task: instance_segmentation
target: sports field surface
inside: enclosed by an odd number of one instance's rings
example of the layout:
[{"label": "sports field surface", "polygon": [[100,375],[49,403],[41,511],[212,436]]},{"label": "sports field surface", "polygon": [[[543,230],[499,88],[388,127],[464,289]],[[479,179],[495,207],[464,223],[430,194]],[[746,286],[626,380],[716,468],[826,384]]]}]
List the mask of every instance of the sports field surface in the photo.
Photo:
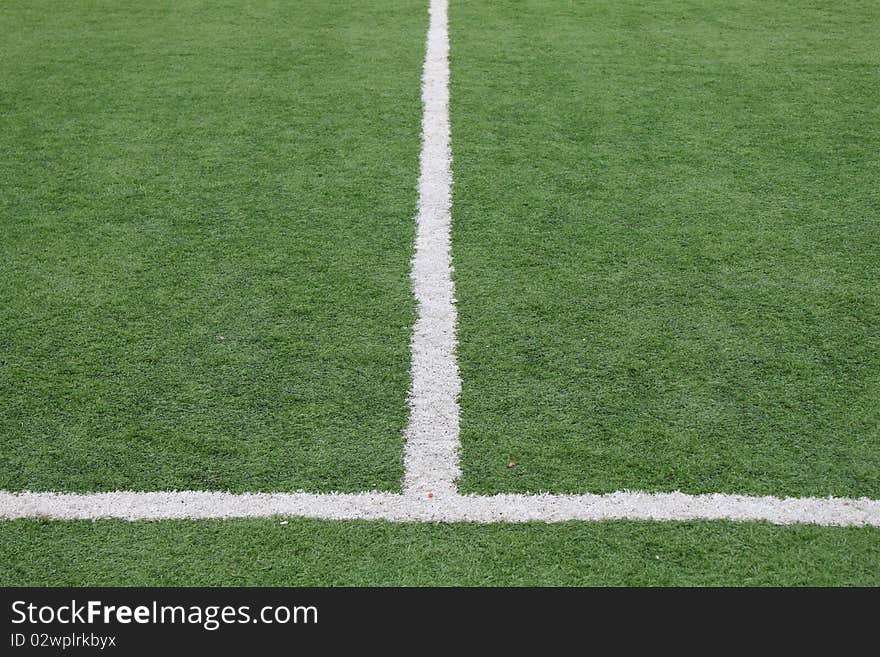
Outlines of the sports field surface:
[{"label": "sports field surface", "polygon": [[0,585],[811,585],[880,585],[880,85],[880,6],[870,2],[667,0],[384,1],[125,2],[13,0],[0,6],[0,559]]}]

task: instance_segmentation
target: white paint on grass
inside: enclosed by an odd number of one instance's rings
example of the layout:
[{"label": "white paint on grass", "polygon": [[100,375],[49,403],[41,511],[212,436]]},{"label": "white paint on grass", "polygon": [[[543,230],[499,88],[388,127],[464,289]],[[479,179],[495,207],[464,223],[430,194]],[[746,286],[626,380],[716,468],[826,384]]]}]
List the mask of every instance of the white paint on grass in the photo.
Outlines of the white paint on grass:
[{"label": "white paint on grass", "polygon": [[410,420],[406,432],[404,493],[319,494],[301,493],[158,492],[68,493],[0,492],[0,519],[39,518],[63,520],[92,520],[104,518],[137,520],[258,518],[282,516],[337,520],[384,520],[398,522],[542,522],[624,520],[682,521],[700,520],[764,521],[775,524],[809,524],[829,526],[880,526],[880,500],[836,498],[783,498],[720,494],[618,492],[602,495],[518,495],[466,496],[458,494],[455,483],[459,475],[459,396],[461,384],[456,358],[456,314],[450,252],[451,169],[448,82],[447,0],[431,0],[429,29],[423,80],[423,133],[416,246],[411,276],[419,311],[412,338],[412,389],[410,395]]},{"label": "white paint on grass", "polygon": [[880,501],[867,499],[758,497],[719,494],[691,495],[680,493],[617,492],[604,495],[536,495],[454,496],[426,499],[387,493],[335,494],[284,493],[235,494],[219,492],[122,492],[89,494],[0,492],[0,519],[39,518],[63,520],[92,520],[106,518],[132,520],[262,518],[274,516],[300,517],[333,520],[384,520],[396,522],[471,522],[476,523],[629,520],[676,521],[708,520],[763,521],[778,525],[805,524],[829,526],[880,526]]},{"label": "white paint on grass", "polygon": [[416,243],[412,266],[411,279],[419,310],[411,341],[412,363],[412,386],[409,399],[410,414],[404,454],[405,474],[403,485],[404,496],[425,497],[429,494],[445,497],[456,494],[455,482],[460,474],[458,457],[459,439],[459,410],[458,401],[461,385],[456,356],[456,314],[450,248],[452,174],[451,170],[447,0],[430,0],[430,18],[422,82],[423,111]]}]

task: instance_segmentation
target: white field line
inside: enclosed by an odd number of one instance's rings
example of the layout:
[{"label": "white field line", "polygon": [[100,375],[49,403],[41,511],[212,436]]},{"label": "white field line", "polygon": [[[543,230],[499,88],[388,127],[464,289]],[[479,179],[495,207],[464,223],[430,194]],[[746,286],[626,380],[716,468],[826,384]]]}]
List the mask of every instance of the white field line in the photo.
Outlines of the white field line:
[{"label": "white field line", "polygon": [[386,493],[338,494],[279,493],[275,494],[204,492],[125,492],[82,494],[62,493],[0,493],[0,519],[39,518],[63,520],[92,520],[104,518],[136,520],[262,518],[274,516],[301,517],[332,520],[383,520],[397,522],[470,522],[475,523],[628,520],[675,521],[708,520],[763,521],[777,525],[806,524],[829,526],[880,526],[880,501],[867,499],[754,497],[722,494],[692,495],[680,493],[619,492],[603,495],[516,495],[435,497],[430,499]]},{"label": "white field line", "polygon": [[455,482],[459,475],[459,411],[458,400],[461,384],[456,357],[456,314],[450,248],[452,174],[451,170],[447,0],[430,0],[430,18],[422,82],[423,111],[416,243],[411,275],[413,290],[419,308],[411,342],[412,386],[409,399],[410,411],[404,454],[405,475],[403,485],[404,495],[423,497],[429,494],[455,495]]},{"label": "white field line", "polygon": [[700,520],[764,521],[775,524],[808,524],[830,526],[880,526],[880,500],[840,498],[783,498],[720,494],[649,493],[624,491],[601,495],[516,495],[470,496],[458,494],[455,483],[458,476],[459,418],[458,397],[461,386],[456,358],[456,316],[450,257],[451,168],[448,102],[447,0],[431,0],[429,30],[423,82],[424,115],[416,251],[413,262],[412,280],[419,311],[412,341],[413,382],[410,397],[411,417],[406,433],[404,494],[378,493],[351,494],[184,492],[125,492],[83,494],[42,492],[0,492],[0,519],[39,518],[66,520],[93,520],[103,518],[138,520],[253,518],[280,516],[341,520],[384,520],[398,522],[542,522],[624,520],[680,521]]}]

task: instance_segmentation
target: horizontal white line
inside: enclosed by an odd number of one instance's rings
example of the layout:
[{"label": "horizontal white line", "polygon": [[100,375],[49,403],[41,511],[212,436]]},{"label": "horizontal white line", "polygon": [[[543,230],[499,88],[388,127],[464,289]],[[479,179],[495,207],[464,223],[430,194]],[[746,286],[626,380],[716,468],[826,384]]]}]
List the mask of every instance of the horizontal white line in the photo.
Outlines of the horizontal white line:
[{"label": "horizontal white line", "polygon": [[764,521],[778,525],[805,524],[828,526],[880,526],[880,500],[864,498],[785,498],[719,494],[650,493],[624,491],[601,495],[554,495],[550,494],[475,496],[440,493],[431,498],[418,498],[391,493],[329,494],[294,493],[160,492],[65,493],[0,491],[0,519],[36,519],[79,520],[113,519],[136,520],[260,518],[282,516],[338,520],[383,520],[395,522],[542,522],[622,520],[680,521],[701,520]]}]

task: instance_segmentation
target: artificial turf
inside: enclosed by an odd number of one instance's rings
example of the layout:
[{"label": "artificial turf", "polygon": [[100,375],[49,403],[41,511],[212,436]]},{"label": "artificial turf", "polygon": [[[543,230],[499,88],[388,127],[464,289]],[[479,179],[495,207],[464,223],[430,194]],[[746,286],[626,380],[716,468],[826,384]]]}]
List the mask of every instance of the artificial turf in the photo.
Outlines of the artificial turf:
[{"label": "artificial turf", "polygon": [[603,585],[880,585],[880,534],[875,529],[859,528],[778,527],[759,523],[696,522],[682,523],[610,522],[551,525],[395,524],[385,522],[292,520],[283,525],[277,520],[126,522],[122,521],[68,522],[13,521],[0,523],[0,586],[38,585],[67,586],[251,585],[278,586],[369,585]]},{"label": "artificial turf", "polygon": [[[880,12],[873,3],[633,0],[453,2],[451,6],[455,272],[461,320],[463,487],[470,491],[604,491],[622,488],[880,497],[880,305],[876,291],[880,206],[876,190],[880,95],[875,84]],[[337,490],[399,489],[413,305],[408,283],[419,145],[419,81],[427,20],[425,2],[138,2],[14,0],[0,5],[0,380],[0,489],[95,491],[116,489]],[[876,528],[778,527],[760,523],[405,524],[272,519],[141,522],[0,521],[0,585],[880,585],[880,533]]]},{"label": "artificial turf", "polygon": [[451,2],[451,112],[454,161],[453,252],[459,309],[464,489],[471,492],[602,492],[620,489],[795,495],[880,496],[880,158],[880,84],[880,5],[862,0],[789,2],[778,0],[603,0],[588,1]]},{"label": "artificial turf", "polygon": [[350,491],[400,489],[413,305],[408,276],[414,229],[421,107],[418,90],[428,16],[422,3],[328,1],[228,3],[187,0],[136,2],[14,0],[0,4],[0,331],[0,489],[87,491],[185,489]]}]

